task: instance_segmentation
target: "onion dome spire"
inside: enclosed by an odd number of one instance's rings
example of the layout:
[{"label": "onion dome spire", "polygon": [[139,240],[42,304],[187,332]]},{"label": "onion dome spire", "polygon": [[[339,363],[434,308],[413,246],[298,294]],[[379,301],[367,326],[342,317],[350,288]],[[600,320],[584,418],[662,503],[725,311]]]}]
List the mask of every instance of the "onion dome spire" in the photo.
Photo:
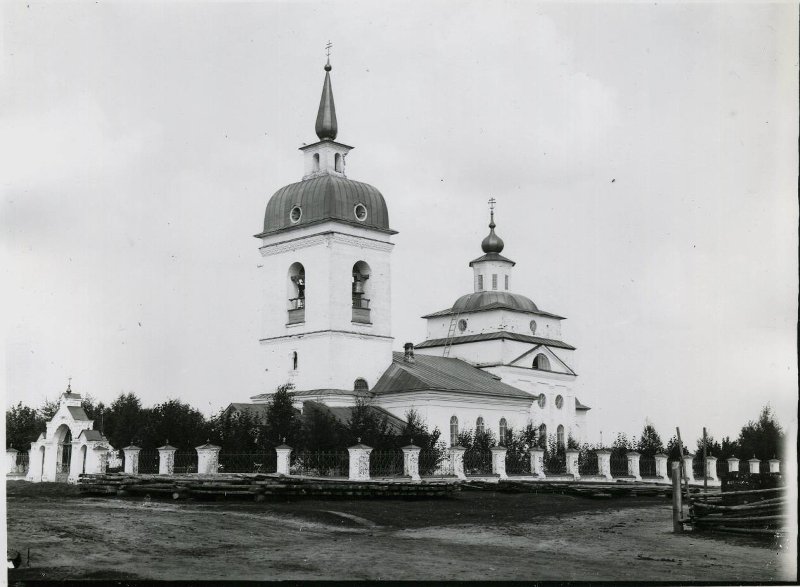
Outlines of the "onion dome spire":
[{"label": "onion dome spire", "polygon": [[489,223],[490,232],[488,236],[483,240],[481,246],[484,253],[501,253],[504,247],[504,243],[502,239],[495,234],[494,230],[496,226],[494,219],[494,208],[496,201],[494,198],[490,198],[489,202],[490,208],[490,225]]},{"label": "onion dome spire", "polygon": [[320,140],[335,140],[338,132],[337,122],[334,102],[330,78],[330,72],[332,68],[330,64],[329,54],[330,42],[328,45],[328,59],[324,68],[326,73],[318,112],[316,120],[315,131]]}]

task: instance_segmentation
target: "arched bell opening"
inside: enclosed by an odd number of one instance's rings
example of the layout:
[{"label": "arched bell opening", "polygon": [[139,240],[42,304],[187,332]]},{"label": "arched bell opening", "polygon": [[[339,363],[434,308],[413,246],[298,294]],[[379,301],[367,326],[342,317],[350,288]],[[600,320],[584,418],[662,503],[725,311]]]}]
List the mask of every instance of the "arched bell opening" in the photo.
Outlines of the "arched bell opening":
[{"label": "arched bell opening", "polygon": [[66,424],[62,424],[57,429],[54,435],[57,449],[56,456],[56,480],[63,482],[68,479],[70,471],[72,448],[72,435],[70,429]]},{"label": "arched bell opening", "polygon": [[368,264],[362,260],[354,264],[352,271],[352,322],[366,324],[371,324],[371,303],[373,286],[370,281],[371,274],[371,270]]},{"label": "arched bell opening", "polygon": [[306,278],[304,266],[300,262],[295,262],[289,268],[287,275],[288,318],[288,324],[292,324],[305,322],[306,292]]}]

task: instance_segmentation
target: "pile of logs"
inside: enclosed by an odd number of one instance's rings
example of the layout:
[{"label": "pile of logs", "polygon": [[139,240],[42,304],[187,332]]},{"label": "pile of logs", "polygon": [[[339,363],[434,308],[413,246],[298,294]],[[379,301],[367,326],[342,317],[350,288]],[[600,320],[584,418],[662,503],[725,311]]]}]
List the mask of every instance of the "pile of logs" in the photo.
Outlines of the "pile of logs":
[{"label": "pile of logs", "polygon": [[787,490],[784,486],[779,488],[725,492],[713,495],[694,496],[690,498],[689,521],[695,530],[712,530],[747,534],[778,535],[789,525],[786,510],[788,499]]},{"label": "pile of logs", "polygon": [[628,483],[611,483],[551,482],[545,483],[533,481],[513,480],[501,480],[497,482],[489,482],[477,480],[470,480],[463,484],[462,488],[466,490],[473,489],[494,491],[508,493],[552,493],[573,495],[592,498],[606,498],[630,496],[657,496],[668,497],[672,494],[670,486],[643,485]]},{"label": "pile of logs", "polygon": [[130,475],[119,473],[107,474],[81,475],[78,482],[79,493],[86,495],[142,496],[178,499],[252,499],[262,501],[270,497],[389,497],[420,498],[445,497],[458,490],[458,486],[444,481],[425,481],[414,483],[403,481],[382,481],[354,482],[345,480],[297,478],[264,474],[194,475]]}]

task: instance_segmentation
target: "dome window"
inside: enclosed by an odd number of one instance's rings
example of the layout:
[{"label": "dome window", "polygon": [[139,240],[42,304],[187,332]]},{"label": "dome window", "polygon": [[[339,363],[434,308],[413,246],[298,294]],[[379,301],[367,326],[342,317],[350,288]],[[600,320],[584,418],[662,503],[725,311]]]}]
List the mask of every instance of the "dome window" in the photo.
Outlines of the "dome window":
[{"label": "dome window", "polygon": [[565,433],[564,426],[560,424],[557,428],[557,440],[558,446],[563,447],[565,446]]},{"label": "dome window", "polygon": [[354,385],[354,391],[368,391],[369,389],[368,385],[365,379],[361,378],[359,378],[355,380]]},{"label": "dome window", "polygon": [[545,355],[540,353],[536,355],[533,362],[532,369],[543,370],[547,371],[551,370],[549,359]]},{"label": "dome window", "polygon": [[535,320],[531,320],[529,324],[530,329],[532,334],[535,334],[536,332],[537,325]]},{"label": "dome window", "polygon": [[459,432],[458,427],[458,419],[454,414],[450,420],[450,442],[451,446],[458,446],[458,436]]},{"label": "dome window", "polygon": [[298,223],[302,216],[302,208],[296,205],[291,209],[290,214],[290,221],[293,223]]},{"label": "dome window", "polygon": [[546,447],[547,439],[547,428],[545,424],[540,424],[538,431],[538,446],[544,448]]},{"label": "dome window", "polygon": [[463,319],[458,320],[458,328],[460,332],[464,332],[466,330],[467,326],[467,320]]},{"label": "dome window", "polygon": [[559,395],[556,397],[555,404],[558,409],[561,409],[563,406],[563,397],[562,395]]},{"label": "dome window", "polygon": [[359,203],[354,207],[354,212],[356,219],[362,222],[366,220],[367,216],[367,208],[363,204]]},{"label": "dome window", "polygon": [[485,432],[485,423],[483,417],[479,416],[476,421],[476,435],[483,435]]},{"label": "dome window", "polygon": [[499,425],[499,441],[500,445],[505,445],[509,439],[508,436],[508,432],[507,421],[505,418],[501,418]]}]

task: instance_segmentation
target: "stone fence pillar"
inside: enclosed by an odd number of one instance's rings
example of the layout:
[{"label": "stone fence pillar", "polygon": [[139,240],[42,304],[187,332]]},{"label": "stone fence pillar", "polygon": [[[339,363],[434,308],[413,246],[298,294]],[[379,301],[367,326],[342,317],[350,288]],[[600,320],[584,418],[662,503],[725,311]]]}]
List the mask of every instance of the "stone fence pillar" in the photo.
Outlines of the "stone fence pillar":
[{"label": "stone fence pillar", "polygon": [[628,475],[634,477],[636,481],[641,481],[640,466],[640,453],[635,451],[631,451],[626,453],[628,468]]},{"label": "stone fence pillar", "polygon": [[596,451],[598,462],[598,474],[604,477],[608,480],[612,479],[611,471],[610,462],[611,451],[607,449],[601,449]]},{"label": "stone fence pillar", "polygon": [[106,472],[108,459],[108,448],[100,445],[96,445],[89,451],[87,446],[86,473],[89,474],[105,474]]},{"label": "stone fence pillar", "polygon": [[579,457],[579,451],[575,449],[566,449],[565,453],[566,457],[566,473],[569,475],[573,475],[576,480],[580,478],[578,459]]},{"label": "stone fence pillar", "polygon": [[198,474],[216,475],[219,471],[219,453],[222,447],[208,443],[195,448],[198,456]]},{"label": "stone fence pillar", "polygon": [[769,472],[772,473],[780,473],[780,460],[778,459],[770,459],[769,462]]},{"label": "stone fence pillar", "polygon": [[359,438],[359,442],[355,445],[348,448],[349,456],[349,480],[365,481],[370,479],[370,455],[372,448],[361,443]]},{"label": "stone fence pillar", "polygon": [[718,482],[719,480],[717,476],[717,458],[712,456],[707,456],[705,463],[705,475],[708,480],[714,482]]},{"label": "stone fence pillar", "polygon": [[18,451],[12,447],[9,447],[6,452],[6,474],[16,474],[17,457]]},{"label": "stone fence pillar", "polygon": [[529,452],[531,464],[531,471],[532,475],[541,478],[545,477],[543,462],[544,449],[536,447],[530,449]]},{"label": "stone fence pillar", "polygon": [[760,460],[754,457],[753,459],[748,459],[749,466],[749,470],[750,474],[760,474]]},{"label": "stone fence pillar", "polygon": [[463,461],[466,448],[461,446],[453,446],[449,448],[449,453],[453,469],[453,474],[459,479],[467,479],[464,471],[464,465]]},{"label": "stone fence pillar", "polygon": [[124,456],[124,473],[132,475],[137,475],[139,466],[139,455],[141,451],[140,447],[133,445],[123,448]]},{"label": "stone fence pillar", "polygon": [[402,447],[404,468],[404,475],[410,477],[412,481],[420,481],[419,466],[419,459],[421,448],[417,446],[410,444],[410,445]]},{"label": "stone fence pillar", "polygon": [[506,455],[507,451],[506,447],[500,446],[491,447],[492,469],[492,473],[499,476],[500,479],[507,479],[506,466]]},{"label": "stone fence pillar", "polygon": [[159,456],[159,469],[158,474],[163,475],[170,475],[174,474],[174,467],[175,453],[178,448],[171,446],[168,443],[163,446],[158,448]]},{"label": "stone fence pillar", "polygon": [[277,462],[276,473],[283,475],[290,475],[290,457],[293,449],[284,443],[275,447]]},{"label": "stone fence pillar", "polygon": [[727,459],[728,467],[728,473],[734,472],[738,472],[739,470],[739,464],[740,460],[738,458],[732,457]]},{"label": "stone fence pillar", "polygon": [[655,459],[656,477],[662,480],[667,480],[669,477],[667,468],[668,462],[668,456],[664,454],[660,453],[655,455]]},{"label": "stone fence pillar", "polygon": [[693,471],[693,461],[694,455],[690,453],[682,457],[684,472],[684,477],[690,483],[695,481]]}]

